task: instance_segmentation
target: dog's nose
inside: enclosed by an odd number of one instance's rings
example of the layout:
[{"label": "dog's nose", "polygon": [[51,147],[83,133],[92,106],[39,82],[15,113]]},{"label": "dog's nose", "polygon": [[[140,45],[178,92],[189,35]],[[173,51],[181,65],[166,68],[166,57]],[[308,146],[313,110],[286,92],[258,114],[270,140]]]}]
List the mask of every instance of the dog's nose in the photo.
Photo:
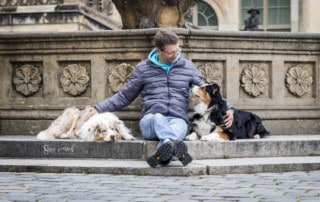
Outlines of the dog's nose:
[{"label": "dog's nose", "polygon": [[110,135],[110,139],[113,140],[115,140],[115,135]]}]

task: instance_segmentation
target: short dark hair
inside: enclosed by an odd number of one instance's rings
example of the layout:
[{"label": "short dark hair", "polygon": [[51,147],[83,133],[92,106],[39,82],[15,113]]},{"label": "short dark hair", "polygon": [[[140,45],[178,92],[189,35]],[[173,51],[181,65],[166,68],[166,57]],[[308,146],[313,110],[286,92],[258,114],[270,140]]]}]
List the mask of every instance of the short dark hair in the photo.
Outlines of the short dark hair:
[{"label": "short dark hair", "polygon": [[169,45],[167,44],[173,45],[177,44],[179,41],[179,37],[173,32],[169,30],[161,30],[157,32],[154,38],[155,42],[155,46],[159,48],[160,50],[164,50],[165,45]]}]

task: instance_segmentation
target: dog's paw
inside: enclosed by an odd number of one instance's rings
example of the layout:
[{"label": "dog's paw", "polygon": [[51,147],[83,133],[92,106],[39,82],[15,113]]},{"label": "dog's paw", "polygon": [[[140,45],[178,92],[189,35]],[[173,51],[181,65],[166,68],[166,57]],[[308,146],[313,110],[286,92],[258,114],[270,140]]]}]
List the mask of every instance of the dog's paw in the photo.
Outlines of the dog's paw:
[{"label": "dog's paw", "polygon": [[210,141],[213,139],[208,135],[204,135],[206,136],[202,136],[200,140],[203,141]]},{"label": "dog's paw", "polygon": [[256,134],[252,137],[255,139],[260,139],[262,137],[258,134]]},{"label": "dog's paw", "polygon": [[210,134],[203,136],[202,136],[200,140],[203,141],[227,141],[222,138],[222,136],[221,138],[219,134],[215,133],[210,133]]},{"label": "dog's paw", "polygon": [[190,135],[186,136],[186,138],[185,139],[189,141],[194,141],[199,140],[199,139],[196,133],[194,132],[193,131]]},{"label": "dog's paw", "polygon": [[129,134],[126,135],[122,137],[124,138],[122,139],[127,140],[133,140],[137,139],[133,136]]},{"label": "dog's paw", "polygon": [[37,139],[42,140],[54,140],[55,138],[55,136],[54,135],[50,133],[45,131],[41,131],[37,136]]}]

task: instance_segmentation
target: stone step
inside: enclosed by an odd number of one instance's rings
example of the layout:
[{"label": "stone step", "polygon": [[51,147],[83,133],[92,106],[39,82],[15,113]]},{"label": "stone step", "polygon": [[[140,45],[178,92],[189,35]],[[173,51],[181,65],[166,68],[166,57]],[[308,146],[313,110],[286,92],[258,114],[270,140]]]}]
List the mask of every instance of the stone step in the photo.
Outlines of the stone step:
[{"label": "stone step", "polygon": [[[127,159],[144,160],[148,156],[152,154],[156,149],[157,142],[140,140],[131,141],[107,142],[88,142],[77,140],[67,140],[41,141],[37,140],[35,136],[0,136],[0,157],[7,158],[93,158],[116,159]],[[195,160],[208,159],[250,158],[271,157],[311,156],[320,156],[320,135],[294,135],[286,136],[271,136],[261,139],[237,140],[236,141],[222,142],[185,141],[189,148],[189,152]]]},{"label": "stone step", "polygon": [[124,159],[120,160],[108,159],[52,159],[34,159],[0,158],[0,172],[40,172],[63,173],[77,173],[90,174],[90,173],[101,174],[141,175],[166,176],[183,176],[206,175],[237,174],[248,174],[266,172],[278,172],[301,171],[305,171],[320,170],[320,158],[316,156],[309,157],[303,156],[305,157],[276,157],[254,158],[215,159],[203,160],[195,160],[186,166],[182,166],[181,162],[177,161],[173,161],[166,167],[150,168],[145,160],[132,160]]}]

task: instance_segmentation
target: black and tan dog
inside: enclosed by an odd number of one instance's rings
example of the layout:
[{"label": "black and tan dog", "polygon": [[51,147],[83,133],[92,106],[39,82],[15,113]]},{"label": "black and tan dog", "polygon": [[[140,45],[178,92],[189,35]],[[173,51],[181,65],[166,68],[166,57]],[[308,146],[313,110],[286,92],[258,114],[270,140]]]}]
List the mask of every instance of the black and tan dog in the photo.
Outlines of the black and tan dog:
[{"label": "black and tan dog", "polygon": [[224,118],[223,118],[226,114],[227,109],[227,105],[226,100],[221,96],[219,85],[215,84],[207,85],[201,86],[195,86],[192,88],[192,92],[199,100],[199,104],[195,105],[193,117],[191,119],[191,129],[190,134],[185,138],[188,140],[199,140],[210,141],[214,140],[221,141],[225,141],[238,139],[255,138],[259,138],[263,137],[269,133],[262,124],[260,117],[250,112],[234,109],[234,120],[231,128],[227,129],[224,126]]}]

